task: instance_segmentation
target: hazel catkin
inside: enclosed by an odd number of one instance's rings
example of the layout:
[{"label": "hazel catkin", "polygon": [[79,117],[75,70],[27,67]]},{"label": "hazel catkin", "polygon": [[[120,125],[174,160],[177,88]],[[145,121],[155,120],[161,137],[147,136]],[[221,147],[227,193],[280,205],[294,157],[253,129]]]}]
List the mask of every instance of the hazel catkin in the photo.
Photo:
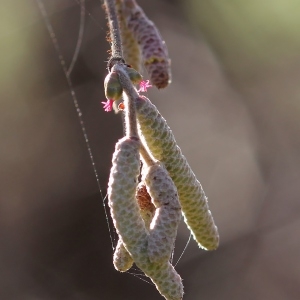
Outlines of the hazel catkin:
[{"label": "hazel catkin", "polygon": [[166,45],[157,28],[152,21],[148,19],[141,7],[137,4],[135,0],[123,0],[123,7],[128,29],[130,30],[137,41],[140,47],[143,63],[149,75],[151,83],[159,89],[164,88],[171,82],[171,62]]},{"label": "hazel catkin", "polygon": [[127,26],[126,17],[124,8],[124,4],[122,0],[116,0],[117,15],[118,17],[121,35],[122,42],[123,54],[125,60],[127,64],[131,65],[133,68],[139,72],[141,72],[142,66],[142,60],[141,51],[138,42],[131,31]]},{"label": "hazel catkin", "polygon": [[[154,205],[152,204],[150,195],[148,193],[145,184],[142,182],[140,182],[137,187],[136,194],[136,199],[139,206],[141,216],[145,224],[146,229],[149,231],[150,225],[154,216],[156,210]],[[133,260],[131,256],[128,252],[123,244],[122,240],[119,238],[117,246],[114,253],[113,262],[116,270],[124,272],[131,268],[132,264],[133,264]]]},{"label": "hazel catkin", "polygon": [[185,222],[191,231],[200,248],[207,250],[213,250],[217,248],[219,243],[219,234],[208,206],[207,198],[200,183],[196,177],[177,144],[173,134],[166,122],[157,109],[146,97],[140,96],[136,102],[136,107],[140,136],[146,146],[155,159],[163,163],[169,173],[177,188]]},{"label": "hazel catkin", "polygon": [[116,230],[126,249],[136,264],[152,281],[155,285],[158,291],[168,300],[181,300],[183,296],[183,287],[181,278],[175,270],[173,266],[167,261],[159,262],[151,262],[148,256],[148,232],[141,216],[138,204],[135,198],[140,165],[139,160],[139,150],[140,144],[138,140],[125,137],[116,144],[116,146],[112,161],[113,165],[111,169],[108,188],[108,197],[111,214]]},{"label": "hazel catkin", "polygon": [[179,202],[177,190],[172,180],[163,165],[157,162],[153,165],[147,166],[144,163],[142,171],[143,179],[146,185],[148,191],[156,208],[155,214],[150,225],[148,243],[148,254],[151,261],[154,262],[168,261],[170,258],[173,251],[178,228],[181,218],[181,208]]},{"label": "hazel catkin", "polygon": [[121,239],[119,238],[114,254],[113,258],[113,262],[115,269],[121,272],[124,272],[128,270],[132,267],[134,261],[129,253],[126,249]]}]

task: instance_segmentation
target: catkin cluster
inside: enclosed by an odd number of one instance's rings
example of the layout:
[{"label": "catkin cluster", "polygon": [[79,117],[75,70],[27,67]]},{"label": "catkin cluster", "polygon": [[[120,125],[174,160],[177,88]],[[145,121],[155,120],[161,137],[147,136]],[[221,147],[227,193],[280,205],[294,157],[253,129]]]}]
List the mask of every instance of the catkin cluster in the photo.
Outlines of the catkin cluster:
[{"label": "catkin cluster", "polygon": [[[181,300],[183,296],[183,281],[170,262],[174,248],[179,223],[182,215],[194,238],[200,247],[206,250],[213,250],[217,248],[219,243],[219,235],[208,206],[207,199],[200,183],[193,172],[178,146],[170,128],[155,106],[145,97],[140,95],[135,85],[141,82],[142,78],[139,72],[142,63],[148,71],[152,84],[160,88],[166,87],[170,80],[170,61],[166,47],[157,29],[134,0],[117,0],[117,13],[120,24],[123,47],[123,52],[126,62],[132,66],[125,64],[120,60],[115,61],[105,80],[105,95],[109,101],[103,102],[105,111],[110,111],[113,102],[121,98],[125,100],[124,107],[126,136],[117,142],[113,156],[108,187],[108,203],[115,228],[119,238],[114,254],[113,261],[115,268],[119,271],[124,272],[131,268],[134,263],[150,278],[163,297],[168,300]],[[149,86],[144,84],[144,88]]]},{"label": "catkin cluster", "polygon": [[[109,204],[113,221],[119,237],[119,241],[114,256],[114,264],[117,269],[121,271],[125,271],[130,268],[133,262],[151,279],[156,286],[159,292],[168,300],[178,300],[182,299],[183,293],[183,287],[181,278],[170,263],[169,258],[172,251],[175,237],[180,216],[173,217],[170,221],[166,220],[162,220],[159,209],[155,209],[155,217],[151,220],[150,228],[153,227],[152,231],[147,229],[140,210],[145,208],[136,201],[136,194],[138,187],[138,178],[140,171],[140,161],[139,154],[140,142],[134,138],[125,137],[117,142],[112,161],[113,165],[111,169],[108,187]],[[175,194],[171,196],[173,203],[171,204],[170,209],[180,210],[176,188],[170,188]],[[163,178],[158,171],[158,180],[163,186],[167,185],[171,182],[168,176]],[[156,195],[160,193],[155,185],[150,178],[151,185],[145,185]],[[172,238],[172,247],[164,241],[166,234],[171,232]],[[154,201],[159,207],[166,204],[166,197],[163,196],[161,201]],[[171,225],[174,229],[164,228],[167,224]],[[158,251],[162,247],[163,255]],[[151,211],[151,207],[145,210]],[[161,247],[162,242],[165,246]],[[161,221],[154,221],[157,219]]]},{"label": "catkin cluster", "polygon": [[[191,169],[176,142],[171,130],[154,105],[146,97],[138,96],[134,102],[139,129],[138,137],[125,137],[118,142],[113,157],[113,164],[110,175],[108,192],[109,204],[115,227],[119,236],[119,240],[114,255],[114,267],[121,272],[126,271],[135,263],[153,282],[161,294],[168,300],[180,300],[183,296],[183,289],[182,280],[169,261],[174,247],[178,227],[182,213],[187,224],[199,246],[207,250],[212,250],[217,248],[219,240],[218,232],[207,204],[207,199],[201,186]],[[137,183],[140,175],[140,162],[142,158],[143,164],[141,182]],[[145,153],[150,153],[149,157],[145,157]]]}]

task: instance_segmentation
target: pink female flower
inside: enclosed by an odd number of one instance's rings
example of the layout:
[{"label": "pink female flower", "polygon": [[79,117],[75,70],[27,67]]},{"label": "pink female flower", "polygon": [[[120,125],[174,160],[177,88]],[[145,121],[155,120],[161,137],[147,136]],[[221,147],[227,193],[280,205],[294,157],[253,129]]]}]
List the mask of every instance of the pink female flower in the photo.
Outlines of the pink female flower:
[{"label": "pink female flower", "polygon": [[[104,110],[107,112],[112,111],[113,104],[114,100],[113,99],[109,99],[105,102],[101,102],[103,105]],[[153,85],[149,84],[149,80],[145,81],[141,81],[140,86],[140,90],[139,88],[138,92],[147,92],[147,89]]]},{"label": "pink female flower", "polygon": [[149,80],[145,81],[141,81],[140,86],[140,90],[139,88],[138,92],[147,92],[147,90],[149,87],[153,87],[151,86],[153,85],[149,84]]},{"label": "pink female flower", "polygon": [[108,112],[112,110],[114,100],[110,99],[109,99],[105,102],[100,102],[104,105],[103,107],[106,112]]}]

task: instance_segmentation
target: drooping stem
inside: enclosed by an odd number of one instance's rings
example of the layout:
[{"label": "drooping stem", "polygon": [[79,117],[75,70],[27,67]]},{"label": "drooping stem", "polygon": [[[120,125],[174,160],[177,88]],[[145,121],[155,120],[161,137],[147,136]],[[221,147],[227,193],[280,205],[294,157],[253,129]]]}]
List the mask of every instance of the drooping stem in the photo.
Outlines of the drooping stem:
[{"label": "drooping stem", "polygon": [[141,144],[140,149],[140,153],[142,157],[145,164],[149,167],[154,165],[155,164],[155,160],[151,157],[149,153],[143,144]]},{"label": "drooping stem", "polygon": [[125,99],[125,114],[126,134],[127,136],[139,138],[137,126],[136,113],[135,104],[136,100],[139,96],[132,83],[122,64],[116,64],[114,67],[117,72],[118,73],[120,82],[124,91],[126,95]]},{"label": "drooping stem", "polygon": [[112,58],[114,60],[123,60],[122,46],[119,26],[117,14],[115,0],[104,0],[104,4],[106,8],[106,13],[107,13],[109,29],[111,42]]},{"label": "drooping stem", "polygon": [[135,101],[138,97],[138,93],[137,93],[124,68],[124,64],[125,62],[123,58],[121,37],[117,14],[116,5],[115,0],[104,0],[108,21],[111,43],[111,53],[112,55],[108,63],[108,69],[117,71],[121,85],[127,97],[125,97],[125,114],[125,127],[126,135],[132,137],[139,138],[138,134],[136,117],[135,108]]},{"label": "drooping stem", "polygon": [[[109,63],[109,68],[114,67],[118,74],[123,89],[127,97],[125,99],[126,115],[125,119],[126,133],[127,136],[139,138],[137,127],[136,115],[135,108],[135,101],[139,96],[128,76],[123,66],[122,62],[124,63],[122,51],[122,47],[120,31],[116,9],[116,5],[115,0],[103,0],[106,7],[106,12],[108,17],[108,21],[110,33],[111,43],[112,56]],[[140,152],[142,156],[145,163],[149,166],[153,165],[155,163],[154,161],[144,146],[142,146]]]}]

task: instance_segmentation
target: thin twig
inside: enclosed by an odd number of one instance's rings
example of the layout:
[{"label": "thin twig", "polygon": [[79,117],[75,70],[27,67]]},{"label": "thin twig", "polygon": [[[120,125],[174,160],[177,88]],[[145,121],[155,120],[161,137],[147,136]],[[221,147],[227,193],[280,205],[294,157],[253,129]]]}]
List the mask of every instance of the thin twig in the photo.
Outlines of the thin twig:
[{"label": "thin twig", "polygon": [[142,157],[144,162],[147,166],[151,166],[155,164],[155,160],[151,157],[149,153],[143,144],[141,144],[140,149],[140,153]]},{"label": "thin twig", "polygon": [[136,115],[135,110],[135,100],[139,97],[137,93],[124,68],[124,64],[125,62],[123,58],[122,49],[121,37],[119,25],[117,15],[116,9],[115,0],[103,0],[106,7],[106,11],[108,19],[109,29],[110,33],[111,43],[112,56],[108,64],[108,69],[110,70],[114,69],[118,73],[120,82],[127,97],[125,97],[125,114],[125,126],[126,126],[125,130],[127,136],[139,138],[137,127]]},{"label": "thin twig", "polygon": [[120,82],[127,97],[124,97],[125,103],[125,110],[126,116],[125,114],[126,134],[127,136],[139,138],[137,127],[137,124],[135,106],[135,102],[136,100],[139,96],[132,83],[127,73],[124,68],[124,65],[118,63],[114,66],[114,70],[118,73]]},{"label": "thin twig", "polygon": [[122,59],[123,57],[122,46],[118,20],[116,10],[115,0],[104,0],[104,2],[108,19],[108,23],[109,27],[111,42],[112,58],[117,58]]}]

